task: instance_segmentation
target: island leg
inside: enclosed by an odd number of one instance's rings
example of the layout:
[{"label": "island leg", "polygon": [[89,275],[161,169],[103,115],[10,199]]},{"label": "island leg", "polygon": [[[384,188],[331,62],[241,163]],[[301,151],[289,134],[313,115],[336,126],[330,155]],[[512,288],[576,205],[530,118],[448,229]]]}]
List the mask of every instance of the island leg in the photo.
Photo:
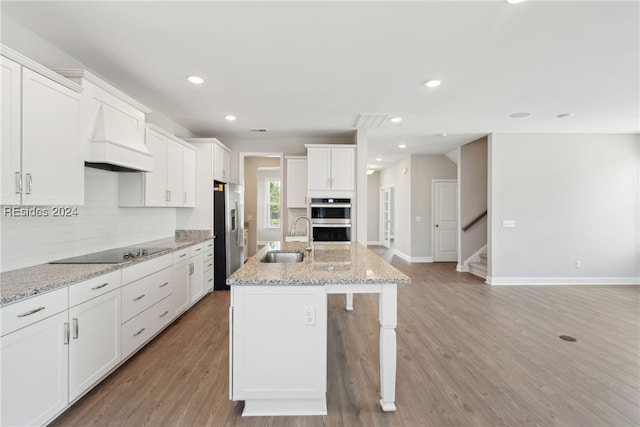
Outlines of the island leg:
[{"label": "island leg", "polygon": [[381,292],[379,296],[379,319],[381,327],[380,332],[380,368],[381,398],[380,403],[382,410],[387,412],[396,410],[395,401],[396,361],[396,354],[397,350],[396,337],[397,313],[397,284],[382,284]]},{"label": "island leg", "polygon": [[349,311],[353,311],[353,293],[346,293],[346,310]]}]

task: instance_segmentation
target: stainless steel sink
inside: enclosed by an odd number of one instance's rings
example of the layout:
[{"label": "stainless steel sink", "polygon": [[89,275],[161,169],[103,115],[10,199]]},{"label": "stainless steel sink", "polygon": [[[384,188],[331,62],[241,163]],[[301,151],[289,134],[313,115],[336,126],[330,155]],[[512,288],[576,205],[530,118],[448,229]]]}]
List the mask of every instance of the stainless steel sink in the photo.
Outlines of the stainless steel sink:
[{"label": "stainless steel sink", "polygon": [[276,250],[268,252],[262,257],[260,261],[266,263],[293,263],[302,262],[304,258],[304,253],[299,251],[287,251]]}]

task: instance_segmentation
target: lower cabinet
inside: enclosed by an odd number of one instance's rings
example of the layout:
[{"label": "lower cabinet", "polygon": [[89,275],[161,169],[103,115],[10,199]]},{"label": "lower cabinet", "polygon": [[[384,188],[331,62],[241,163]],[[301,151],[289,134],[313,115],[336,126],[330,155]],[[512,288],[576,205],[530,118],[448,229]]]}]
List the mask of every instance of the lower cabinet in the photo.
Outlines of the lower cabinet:
[{"label": "lower cabinet", "polygon": [[66,310],[2,337],[1,342],[1,410],[1,426],[12,426],[43,425],[68,405],[68,382],[69,354],[66,342],[68,314]]},{"label": "lower cabinet", "polygon": [[203,281],[203,254],[198,255],[194,256],[190,259],[191,269],[191,273],[189,279],[189,283],[190,305],[192,305],[204,296],[205,292]]},{"label": "lower cabinet", "polygon": [[159,302],[122,325],[122,347],[123,357],[126,357],[142,346],[173,319],[171,303],[171,297],[168,296]]},{"label": "lower cabinet", "polygon": [[190,270],[191,266],[188,258],[173,265],[173,302],[172,306],[174,317],[176,317],[183,313],[189,306],[190,301],[189,294],[189,284]]},{"label": "lower cabinet", "polygon": [[96,383],[120,362],[121,358],[121,293],[119,288],[69,309],[70,336],[69,345],[69,399],[71,402]]}]

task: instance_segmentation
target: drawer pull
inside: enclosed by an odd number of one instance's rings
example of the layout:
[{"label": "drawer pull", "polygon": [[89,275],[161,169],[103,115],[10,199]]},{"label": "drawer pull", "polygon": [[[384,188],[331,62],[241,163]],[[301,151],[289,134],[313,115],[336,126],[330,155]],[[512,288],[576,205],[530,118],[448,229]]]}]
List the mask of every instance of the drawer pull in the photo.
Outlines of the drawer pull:
[{"label": "drawer pull", "polygon": [[212,278],[208,280],[208,282],[212,282],[213,280],[213,278]]},{"label": "drawer pull", "polygon": [[17,317],[22,318],[20,317],[25,317],[36,313],[45,309],[45,307],[38,307],[38,308],[31,310],[21,314],[18,314]]},{"label": "drawer pull", "polygon": [[69,323],[64,323],[65,328],[64,343],[66,345],[70,344],[69,343],[70,335],[70,330]]},{"label": "drawer pull", "polygon": [[209,257],[213,257],[213,253],[209,253],[208,256]]},{"label": "drawer pull", "polygon": [[182,258],[186,256],[187,254],[186,253],[181,255],[178,257]]},{"label": "drawer pull", "polygon": [[207,265],[207,268],[211,267],[214,265],[211,263]]},{"label": "drawer pull", "polygon": [[78,321],[77,317],[72,319],[73,323],[73,330],[74,328],[73,335],[72,339],[78,339],[79,335],[79,330]]},{"label": "drawer pull", "polygon": [[147,295],[143,294],[133,299],[133,301],[137,301],[145,297]]},{"label": "drawer pull", "polygon": [[199,251],[203,248],[198,248],[196,249],[195,250],[195,251]]},{"label": "drawer pull", "polygon": [[101,285],[94,287],[91,288],[91,290],[97,290],[105,287],[109,285],[108,281],[107,283],[105,283]]},{"label": "drawer pull", "polygon": [[164,313],[159,316],[159,318],[161,318],[165,316],[169,313],[169,311],[165,311]]},{"label": "drawer pull", "polygon": [[163,284],[159,286],[161,288],[166,286],[170,283],[168,282],[167,282],[163,283]]},{"label": "drawer pull", "polygon": [[146,328],[141,328],[139,331],[133,334],[134,337],[139,335],[146,330],[144,329]]}]

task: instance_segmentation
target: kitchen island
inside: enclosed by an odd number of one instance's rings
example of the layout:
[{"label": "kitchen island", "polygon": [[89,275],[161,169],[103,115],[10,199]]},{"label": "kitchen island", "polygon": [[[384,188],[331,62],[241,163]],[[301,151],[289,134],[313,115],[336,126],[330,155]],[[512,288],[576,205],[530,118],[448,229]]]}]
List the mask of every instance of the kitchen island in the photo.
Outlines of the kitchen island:
[{"label": "kitchen island", "polygon": [[[271,242],[226,280],[231,285],[230,322],[230,399],[245,401],[243,415],[269,416],[280,415],[326,415],[327,294],[346,294],[346,309],[352,309],[352,293],[379,293],[380,351],[380,404],[383,411],[395,411],[397,285],[410,283],[410,279],[360,244],[316,244],[310,253],[303,250],[298,242]],[[304,253],[302,262],[282,263],[267,263],[260,260],[271,251]]]}]

